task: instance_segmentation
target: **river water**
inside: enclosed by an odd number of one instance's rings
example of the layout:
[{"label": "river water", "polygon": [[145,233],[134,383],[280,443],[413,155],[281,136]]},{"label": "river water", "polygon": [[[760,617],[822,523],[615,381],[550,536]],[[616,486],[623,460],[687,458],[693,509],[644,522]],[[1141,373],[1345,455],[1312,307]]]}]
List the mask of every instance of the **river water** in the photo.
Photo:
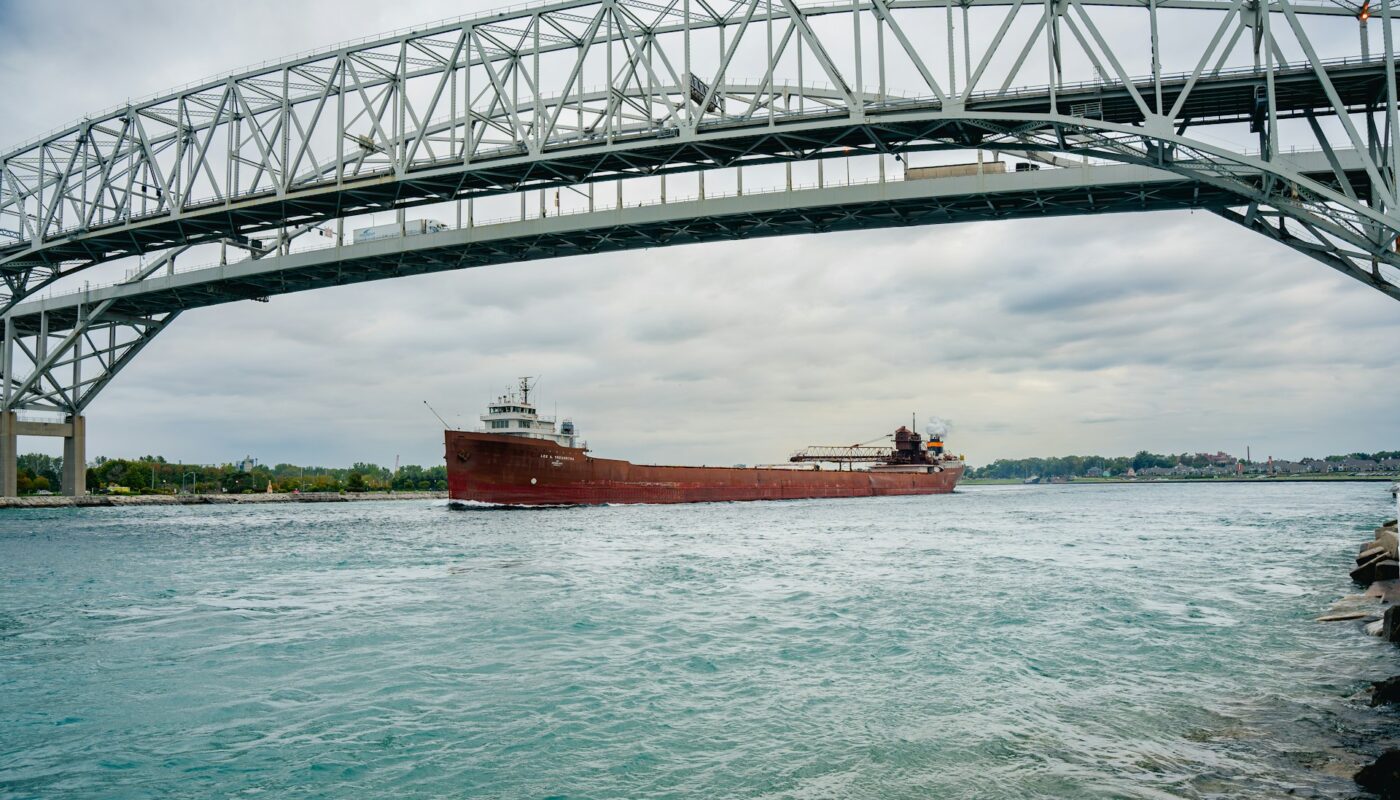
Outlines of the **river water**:
[{"label": "river water", "polygon": [[1383,484],[971,487],[940,497],[460,512],[429,502],[0,511],[0,798],[325,797],[684,797],[783,798],[1355,796],[1349,774],[1398,722],[1347,699],[1369,680],[1400,673],[1400,653],[1349,624],[1312,621],[1350,587],[1345,574],[1360,542],[1393,508]]}]

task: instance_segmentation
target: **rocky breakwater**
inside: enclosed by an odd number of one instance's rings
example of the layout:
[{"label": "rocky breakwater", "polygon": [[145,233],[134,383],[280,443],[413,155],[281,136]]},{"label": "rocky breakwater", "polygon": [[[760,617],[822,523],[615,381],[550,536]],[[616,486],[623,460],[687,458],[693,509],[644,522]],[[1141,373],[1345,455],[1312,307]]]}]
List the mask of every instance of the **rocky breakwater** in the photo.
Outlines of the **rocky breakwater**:
[{"label": "rocky breakwater", "polygon": [[423,491],[404,492],[339,492],[216,494],[140,495],[87,495],[78,497],[56,496],[34,496],[14,498],[0,498],[0,509],[13,508],[33,509],[42,508],[137,506],[286,503],[313,503],[404,500],[446,500],[447,492]]},{"label": "rocky breakwater", "polygon": [[[1365,589],[1361,593],[1348,595],[1334,604],[1328,613],[1318,618],[1320,622],[1357,622],[1366,633],[1400,646],[1400,538],[1397,534],[1397,522],[1392,520],[1374,530],[1374,538],[1361,545],[1350,577]],[[1355,780],[1362,787],[1383,797],[1400,798],[1400,749],[1390,748],[1356,773]],[[1400,711],[1400,675],[1373,684],[1356,699],[1375,707],[1388,707]]]}]

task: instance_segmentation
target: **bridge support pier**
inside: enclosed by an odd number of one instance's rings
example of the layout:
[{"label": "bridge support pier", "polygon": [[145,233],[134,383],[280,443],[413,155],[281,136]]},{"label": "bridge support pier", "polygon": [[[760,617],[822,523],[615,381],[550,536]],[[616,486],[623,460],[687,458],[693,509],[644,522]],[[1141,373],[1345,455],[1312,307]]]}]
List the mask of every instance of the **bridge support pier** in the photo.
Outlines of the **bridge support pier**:
[{"label": "bridge support pier", "polygon": [[15,411],[0,411],[0,497],[15,497],[18,493],[17,479],[18,435],[64,437],[63,471],[61,478],[61,489],[63,494],[69,496],[82,496],[86,494],[85,417],[77,414],[68,415],[63,422],[20,421]]},{"label": "bridge support pier", "polygon": [[62,491],[64,495],[77,497],[86,495],[85,424],[85,415],[70,415],[67,420],[70,430],[64,441]]},{"label": "bridge support pier", "polygon": [[0,411],[0,497],[17,497],[17,416],[15,411]]}]

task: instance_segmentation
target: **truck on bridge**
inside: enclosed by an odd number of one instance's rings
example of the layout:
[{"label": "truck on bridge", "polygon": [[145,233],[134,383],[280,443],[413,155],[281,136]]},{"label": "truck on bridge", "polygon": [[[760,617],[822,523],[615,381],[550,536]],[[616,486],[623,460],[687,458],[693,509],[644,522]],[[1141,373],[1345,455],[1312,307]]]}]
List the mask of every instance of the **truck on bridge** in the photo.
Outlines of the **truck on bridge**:
[{"label": "truck on bridge", "polygon": [[353,242],[357,244],[370,241],[435,233],[449,229],[447,225],[438,221],[426,219],[417,219],[404,222],[372,226],[353,230]]}]

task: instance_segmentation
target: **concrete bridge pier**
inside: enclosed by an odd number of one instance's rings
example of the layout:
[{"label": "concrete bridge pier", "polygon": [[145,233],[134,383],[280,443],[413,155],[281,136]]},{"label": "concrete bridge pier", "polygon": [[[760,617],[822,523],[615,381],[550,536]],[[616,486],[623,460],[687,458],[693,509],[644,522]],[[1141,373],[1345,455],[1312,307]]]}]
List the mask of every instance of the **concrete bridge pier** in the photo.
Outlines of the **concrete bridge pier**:
[{"label": "concrete bridge pier", "polygon": [[62,470],[62,493],[67,496],[82,496],[86,494],[85,415],[71,415],[66,418],[66,424],[71,428],[64,441],[64,458]]},{"label": "concrete bridge pier", "polygon": [[0,497],[17,497],[17,414],[13,411],[0,411]]},{"label": "concrete bridge pier", "polygon": [[47,422],[20,420],[15,411],[0,411],[0,497],[17,497],[17,463],[18,451],[17,440],[19,436],[60,436],[64,438],[64,455],[61,492],[67,496],[81,496],[86,494],[85,417],[81,415],[68,415],[63,422]]}]

